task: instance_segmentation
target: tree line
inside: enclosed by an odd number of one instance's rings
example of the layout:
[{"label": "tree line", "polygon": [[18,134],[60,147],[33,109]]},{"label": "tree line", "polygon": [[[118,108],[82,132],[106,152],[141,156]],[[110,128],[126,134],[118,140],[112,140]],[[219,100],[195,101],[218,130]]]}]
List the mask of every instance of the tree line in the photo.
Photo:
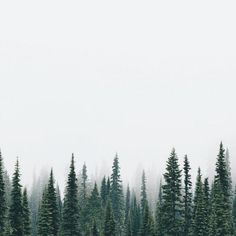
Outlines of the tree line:
[{"label": "tree line", "polygon": [[175,149],[173,149],[166,163],[166,169],[159,187],[158,198],[154,206],[150,203],[146,185],[147,180],[144,170],[142,174],[140,193],[136,192],[128,186],[124,189],[120,173],[119,157],[116,155],[113,162],[111,175],[103,177],[102,181],[98,183],[94,181],[93,185],[89,184],[86,165],[84,163],[80,177],[76,175],[74,156],[72,156],[63,199],[61,196],[59,186],[55,184],[53,169],[51,169],[49,177],[43,185],[41,193],[37,184],[33,186],[29,194],[26,188],[21,185],[19,160],[17,159],[13,176],[11,181],[3,164],[3,159],[0,152],[0,236],[120,236],[231,236],[236,235],[236,195],[233,190],[228,153],[221,142],[217,157],[213,181],[209,183],[209,179],[203,176],[199,167],[194,187],[192,182],[190,162],[186,154],[183,161],[183,168],[181,169]]}]

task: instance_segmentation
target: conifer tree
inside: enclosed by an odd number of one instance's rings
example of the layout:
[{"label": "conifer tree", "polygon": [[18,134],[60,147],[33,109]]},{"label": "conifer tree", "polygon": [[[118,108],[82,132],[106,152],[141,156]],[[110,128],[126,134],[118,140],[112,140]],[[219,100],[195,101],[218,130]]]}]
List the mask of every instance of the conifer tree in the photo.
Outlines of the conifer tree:
[{"label": "conifer tree", "polygon": [[30,220],[30,213],[28,201],[27,189],[25,187],[23,191],[22,204],[23,212],[22,216],[23,226],[23,234],[24,236],[28,236],[31,235]]},{"label": "conifer tree", "polygon": [[92,236],[99,236],[99,230],[98,232],[96,221],[94,220],[92,231]]},{"label": "conifer tree", "polygon": [[184,191],[183,195],[184,205],[184,236],[186,236],[190,235],[192,222],[192,185],[190,171],[191,170],[189,162],[187,155],[185,155],[184,160],[184,165],[183,169],[184,175]]},{"label": "conifer tree", "polygon": [[102,180],[100,192],[101,195],[102,207],[105,207],[106,206],[107,198],[107,188],[106,181],[106,177],[104,176]]},{"label": "conifer tree", "polygon": [[56,190],[54,184],[53,170],[51,169],[49,180],[47,188],[47,198],[49,217],[51,219],[48,219],[51,224],[48,233],[55,236],[58,234],[59,226],[59,214],[57,202]]},{"label": "conifer tree", "polygon": [[209,185],[208,178],[206,178],[205,177],[203,186],[204,198],[204,207],[205,217],[204,215],[205,223],[205,235],[209,235],[210,223],[210,211],[211,207],[210,194],[210,189]]},{"label": "conifer tree", "polygon": [[130,217],[130,189],[128,184],[126,194],[125,209],[125,227],[127,228],[128,221]]},{"label": "conifer tree", "polygon": [[111,198],[112,208],[117,229],[116,227],[116,229],[118,234],[121,234],[122,229],[123,225],[124,217],[124,198],[123,194],[122,183],[120,173],[120,168],[119,163],[118,156],[116,153],[116,155],[113,162],[111,180],[111,194],[110,192]]},{"label": "conifer tree", "polygon": [[236,228],[236,186],[235,188],[233,200],[233,207],[232,212],[233,216],[233,220],[235,228]]},{"label": "conifer tree", "polygon": [[141,225],[141,212],[139,204],[137,202],[135,193],[133,193],[131,199],[131,207],[130,212],[131,228],[132,236],[138,235]]},{"label": "conifer tree", "polygon": [[141,207],[142,215],[144,214],[144,210],[146,206],[147,202],[147,198],[146,185],[146,178],[144,170],[143,169],[142,177],[141,192],[141,196],[140,194],[141,200]]},{"label": "conifer tree", "polygon": [[167,235],[174,236],[178,236],[183,235],[183,207],[181,189],[181,171],[179,168],[178,159],[176,154],[175,149],[173,149],[169,158],[167,162],[166,172],[164,175],[165,182],[162,187],[163,191],[163,205],[162,209],[163,219],[163,227],[165,230],[165,234]]},{"label": "conifer tree", "polygon": [[114,218],[111,205],[110,201],[109,200],[106,208],[105,220],[104,225],[104,236],[116,236],[116,227]]},{"label": "conifer tree", "polygon": [[63,204],[61,199],[61,195],[59,186],[57,183],[56,192],[56,199],[58,211],[59,220],[58,225],[59,223],[59,235],[62,235],[62,216]]},{"label": "conifer tree", "polygon": [[162,181],[160,181],[158,197],[158,200],[156,205],[155,222],[155,228],[156,236],[163,236],[164,234],[164,232],[162,220],[162,212],[163,208],[162,210],[163,205],[162,194]]},{"label": "conifer tree", "polygon": [[17,159],[13,176],[12,183],[11,202],[10,210],[9,214],[11,230],[12,230],[11,236],[22,236],[23,234],[23,228],[22,215],[23,217],[22,198],[21,187],[22,187],[20,183],[20,176],[19,163],[18,159]]},{"label": "conifer tree", "polygon": [[213,197],[212,201],[211,216],[211,235],[215,234],[216,236],[221,235],[233,235],[234,233],[233,220],[232,216],[231,203],[231,195],[230,182],[229,175],[225,158],[225,151],[223,147],[223,144],[221,142],[219,153],[217,158],[216,167],[216,173],[214,181]]},{"label": "conifer tree", "polygon": [[106,190],[107,200],[110,199],[111,191],[111,184],[110,177],[107,178]]},{"label": "conifer tree", "polygon": [[63,211],[63,235],[66,236],[78,236],[80,235],[79,224],[79,215],[78,194],[78,189],[76,176],[74,162],[74,156],[72,153],[72,158],[70,167],[70,171],[68,177],[65,195]]},{"label": "conifer tree", "polygon": [[7,208],[6,203],[6,191],[5,187],[4,176],[3,161],[1,153],[1,149],[0,152],[0,236],[2,236],[4,231],[4,229],[6,218],[6,212]]},{"label": "conifer tree", "polygon": [[200,168],[199,167],[198,172],[196,184],[194,198],[193,221],[194,219],[193,226],[193,231],[194,235],[198,236],[202,236],[207,235],[205,230],[206,228],[205,212],[204,197],[203,185],[202,181],[202,177]]}]

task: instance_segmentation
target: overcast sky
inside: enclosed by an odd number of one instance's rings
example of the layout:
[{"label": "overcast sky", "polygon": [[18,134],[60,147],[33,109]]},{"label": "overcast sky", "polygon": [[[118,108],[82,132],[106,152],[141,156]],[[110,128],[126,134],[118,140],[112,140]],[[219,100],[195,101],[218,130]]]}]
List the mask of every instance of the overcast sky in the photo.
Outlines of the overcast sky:
[{"label": "overcast sky", "polygon": [[236,155],[236,134],[235,130],[236,114],[236,35],[235,26],[236,18],[234,1],[127,1],[1,1],[0,6],[0,145],[6,166],[11,172],[17,156],[19,156],[23,175],[23,182],[29,184],[34,170],[38,171],[44,166],[48,168],[52,166],[60,182],[64,182],[64,177],[71,158],[71,152],[75,152],[78,168],[86,161],[90,175],[99,174],[101,169],[109,170],[116,151],[120,157],[123,178],[131,181],[140,166],[148,171],[155,171],[156,175],[161,174],[172,147],[175,147],[181,162],[185,153],[188,154],[194,170],[200,165],[206,174],[212,170],[221,140],[229,148],[232,162]]}]

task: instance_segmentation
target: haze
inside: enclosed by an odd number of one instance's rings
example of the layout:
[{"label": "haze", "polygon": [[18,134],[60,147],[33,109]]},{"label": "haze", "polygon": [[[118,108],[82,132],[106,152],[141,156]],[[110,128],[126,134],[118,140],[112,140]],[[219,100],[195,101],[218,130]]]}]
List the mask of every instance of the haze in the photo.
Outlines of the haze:
[{"label": "haze", "polygon": [[229,148],[232,165],[236,164],[234,158],[236,154],[235,111],[236,62],[235,3],[231,2],[205,1],[192,2],[186,1],[40,1],[5,1],[0,4],[0,144],[6,167],[12,172],[16,158],[19,155],[24,184],[30,184],[35,170],[38,174],[42,168],[54,167],[56,177],[63,185],[72,153],[75,153],[78,169],[86,162],[90,176],[99,176],[102,171],[109,171],[116,151],[120,158],[123,180],[134,182],[136,174],[143,168],[157,179],[162,174],[171,149],[175,147],[181,162],[184,154],[188,153],[194,173],[200,164],[205,174],[212,173],[220,141]]}]

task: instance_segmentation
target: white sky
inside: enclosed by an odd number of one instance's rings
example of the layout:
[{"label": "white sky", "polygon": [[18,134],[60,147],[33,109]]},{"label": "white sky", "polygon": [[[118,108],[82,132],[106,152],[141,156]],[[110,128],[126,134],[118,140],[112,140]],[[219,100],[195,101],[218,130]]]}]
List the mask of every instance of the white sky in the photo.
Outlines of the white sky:
[{"label": "white sky", "polygon": [[100,169],[110,169],[115,152],[119,152],[123,178],[131,180],[138,167],[144,167],[157,175],[162,173],[171,149],[174,145],[182,161],[183,154],[188,153],[195,172],[200,164],[206,174],[212,170],[220,141],[230,148],[231,160],[235,165],[236,145],[235,123],[236,119],[236,33],[235,29],[236,15],[236,4],[232,1],[125,1],[1,1],[0,6],[0,144],[7,168],[12,172],[16,155],[20,157],[24,183],[30,183],[35,168],[38,172],[43,166],[49,167],[53,165],[57,177],[62,184],[71,156],[71,152],[75,153],[79,169],[86,160],[90,174],[94,174],[96,169],[99,176]]}]

